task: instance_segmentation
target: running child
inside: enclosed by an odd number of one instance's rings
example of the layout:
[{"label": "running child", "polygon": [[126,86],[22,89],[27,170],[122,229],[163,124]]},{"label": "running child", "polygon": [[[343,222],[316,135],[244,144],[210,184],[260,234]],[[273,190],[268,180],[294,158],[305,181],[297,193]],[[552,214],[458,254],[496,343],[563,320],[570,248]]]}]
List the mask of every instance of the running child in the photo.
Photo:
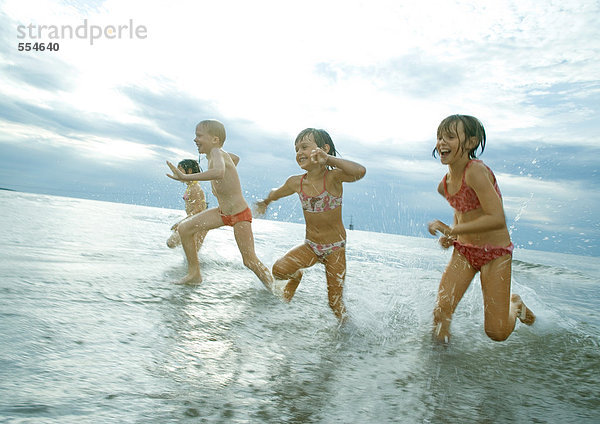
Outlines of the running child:
[{"label": "running child", "polygon": [[265,214],[268,205],[275,200],[297,193],[300,198],[306,224],[305,241],[288,252],[273,265],[272,272],[275,279],[288,280],[283,290],[282,296],[287,303],[292,299],[301,280],[304,268],[310,267],[319,262],[325,264],[329,304],[336,317],[342,322],[346,319],[347,312],[343,300],[343,291],[346,269],[346,259],[345,254],[346,234],[342,219],[342,183],[357,181],[365,175],[366,169],[360,164],[336,157],[335,147],[328,133],[321,129],[308,128],[299,133],[295,140],[296,162],[306,173],[289,177],[281,187],[272,190],[267,197],[256,204],[258,214]]},{"label": "running child", "polygon": [[225,128],[221,122],[214,120],[206,120],[199,123],[196,127],[196,136],[194,140],[200,154],[205,154],[208,160],[208,167],[206,171],[192,174],[185,174],[171,163],[166,161],[173,174],[166,176],[179,181],[211,181],[212,190],[218,201],[218,207],[207,209],[186,219],[178,225],[178,231],[188,263],[188,274],[175,284],[199,284],[202,280],[194,238],[196,234],[208,231],[225,225],[233,227],[234,235],[245,266],[252,270],[269,290],[273,280],[269,271],[255,254],[254,239],[251,226],[252,214],[242,194],[241,186],[236,167],[239,158],[235,155],[227,153],[222,149],[226,136]]},{"label": "running child", "polygon": [[[207,204],[205,198],[205,194],[197,180],[184,182],[187,186],[183,195],[183,199],[185,203],[186,218],[179,221],[171,227],[172,233],[167,242],[168,248],[174,248],[182,243],[177,228],[180,223],[189,216],[194,215],[201,212],[207,208]],[[199,173],[200,169],[197,161],[193,159],[184,159],[178,163],[177,168],[185,174]],[[199,232],[195,234],[196,252],[200,249],[207,232]]]},{"label": "running child", "polygon": [[454,247],[452,256],[440,282],[434,311],[433,332],[434,340],[447,343],[450,337],[450,326],[453,313],[477,272],[480,274],[484,305],[484,326],[486,334],[493,340],[500,341],[507,339],[514,329],[517,318],[526,325],[532,325],[536,317],[516,293],[511,295],[511,270],[513,246],[506,224],[501,194],[493,172],[475,156],[479,147],[483,153],[486,141],[485,129],[477,118],[466,115],[452,115],[442,120],[437,131],[437,143],[432,155],[439,154],[441,163],[448,166],[448,172],[438,186],[438,192],[445,197],[454,209],[454,224],[450,226],[438,220],[429,223],[428,230],[432,235],[441,234],[439,241],[443,248]]}]

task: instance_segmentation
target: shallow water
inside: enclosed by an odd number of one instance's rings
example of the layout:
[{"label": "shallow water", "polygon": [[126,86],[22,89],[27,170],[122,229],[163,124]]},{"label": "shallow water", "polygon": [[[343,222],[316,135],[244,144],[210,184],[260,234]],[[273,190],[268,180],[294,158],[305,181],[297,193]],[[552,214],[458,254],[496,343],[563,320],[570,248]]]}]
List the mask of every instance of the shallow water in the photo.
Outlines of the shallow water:
[{"label": "shallow water", "polygon": [[[183,252],[165,247],[170,225],[181,217],[180,211],[22,193],[0,192],[0,229],[3,235],[0,258],[0,421],[25,423],[104,422],[138,423],[201,422],[253,423],[410,422],[436,423],[487,422],[595,423],[600,421],[600,321],[598,311],[600,264],[593,258],[516,249],[514,256],[513,288],[539,316],[534,327],[519,325],[506,343],[490,342],[483,331],[483,311],[479,283],[476,279],[456,311],[451,346],[443,349],[430,343],[431,314],[439,278],[450,255],[436,246],[435,240],[355,231],[348,232],[348,268],[345,297],[352,321],[340,329],[327,305],[324,271],[320,265],[308,270],[291,305],[283,304],[267,292],[255,276],[243,266],[229,227],[208,234],[201,257],[204,282],[196,288],[169,284],[186,273]],[[258,255],[267,266],[304,238],[302,225],[256,220],[253,224]]]}]

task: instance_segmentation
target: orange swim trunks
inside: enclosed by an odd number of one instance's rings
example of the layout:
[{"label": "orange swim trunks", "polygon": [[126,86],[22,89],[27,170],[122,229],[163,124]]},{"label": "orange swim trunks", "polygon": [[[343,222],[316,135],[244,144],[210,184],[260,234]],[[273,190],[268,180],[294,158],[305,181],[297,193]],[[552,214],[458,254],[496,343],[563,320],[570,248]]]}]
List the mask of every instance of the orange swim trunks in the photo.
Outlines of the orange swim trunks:
[{"label": "orange swim trunks", "polygon": [[224,215],[219,211],[222,220],[225,225],[233,227],[236,223],[245,221],[252,222],[252,213],[249,207],[241,212],[234,215]]}]

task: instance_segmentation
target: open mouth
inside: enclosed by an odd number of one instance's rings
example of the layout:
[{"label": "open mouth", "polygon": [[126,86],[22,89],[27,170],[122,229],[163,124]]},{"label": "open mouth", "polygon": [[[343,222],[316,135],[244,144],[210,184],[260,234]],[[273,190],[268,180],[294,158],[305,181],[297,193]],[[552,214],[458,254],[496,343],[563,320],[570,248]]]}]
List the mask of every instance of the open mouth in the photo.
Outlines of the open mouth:
[{"label": "open mouth", "polygon": [[443,149],[438,149],[439,155],[440,153],[441,158],[444,158],[451,154],[451,150],[446,148],[441,148]]}]

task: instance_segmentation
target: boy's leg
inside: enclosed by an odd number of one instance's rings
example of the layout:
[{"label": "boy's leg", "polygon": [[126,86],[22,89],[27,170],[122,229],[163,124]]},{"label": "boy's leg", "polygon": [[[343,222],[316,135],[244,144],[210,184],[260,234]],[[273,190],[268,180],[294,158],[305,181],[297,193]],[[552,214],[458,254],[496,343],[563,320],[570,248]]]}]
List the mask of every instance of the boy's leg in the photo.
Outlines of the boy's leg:
[{"label": "boy's leg", "polygon": [[318,260],[317,256],[307,244],[303,243],[302,245],[297,246],[289,251],[273,265],[273,275],[276,279],[285,280],[289,280],[286,285],[283,292],[283,298],[286,302],[290,302],[293,297],[300,282],[303,274],[302,269],[315,265]]},{"label": "boy's leg", "polygon": [[521,312],[525,307],[522,321],[531,326],[535,319],[533,313],[524,304],[519,296],[510,294],[511,286],[511,275],[512,259],[511,255],[505,255],[491,261],[482,267],[481,273],[482,291],[484,300],[485,318],[485,329],[486,333],[492,340],[499,341],[506,340],[510,335],[514,329],[517,317],[521,314]]},{"label": "boy's leg", "polygon": [[200,249],[208,232],[209,231],[199,231],[195,236],[196,247],[196,251],[199,252]]},{"label": "boy's leg", "polygon": [[253,271],[269,291],[271,289],[273,278],[269,270],[258,258],[255,252],[254,239],[250,221],[243,221],[237,223],[233,226],[235,238],[245,266]]},{"label": "boy's leg", "polygon": [[198,254],[196,248],[196,244],[195,235],[199,232],[205,232],[211,229],[217,228],[223,225],[221,217],[217,208],[207,209],[200,213],[192,216],[180,223],[178,230],[181,238],[181,242],[188,264],[188,274],[182,279],[175,284],[199,284],[202,280],[199,268]]},{"label": "boy's leg", "polygon": [[434,309],[433,336],[436,341],[445,343],[449,342],[450,336],[450,327],[452,316],[460,300],[461,300],[475,275],[476,271],[458,251],[454,250],[450,261],[446,269],[443,274],[438,290],[436,305]]},{"label": "boy's leg", "polygon": [[340,322],[344,322],[347,317],[346,307],[343,301],[343,292],[346,270],[346,262],[345,249],[339,249],[329,254],[325,259],[325,264],[328,292],[329,305],[333,312]]}]

